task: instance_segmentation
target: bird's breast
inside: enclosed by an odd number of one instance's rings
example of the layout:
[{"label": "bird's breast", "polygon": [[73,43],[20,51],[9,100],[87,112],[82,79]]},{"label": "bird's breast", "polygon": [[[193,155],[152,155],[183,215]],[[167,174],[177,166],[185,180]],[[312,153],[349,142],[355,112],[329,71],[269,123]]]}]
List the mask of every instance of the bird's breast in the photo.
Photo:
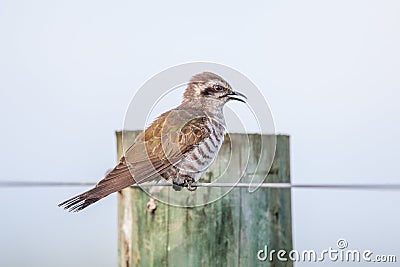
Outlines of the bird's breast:
[{"label": "bird's breast", "polygon": [[201,142],[185,155],[185,159],[181,162],[180,167],[182,171],[187,172],[197,172],[204,173],[210,166],[214,161],[220,149],[223,142],[225,131],[225,127],[221,125],[217,124],[211,124],[204,127],[209,127],[210,131],[210,135]]}]

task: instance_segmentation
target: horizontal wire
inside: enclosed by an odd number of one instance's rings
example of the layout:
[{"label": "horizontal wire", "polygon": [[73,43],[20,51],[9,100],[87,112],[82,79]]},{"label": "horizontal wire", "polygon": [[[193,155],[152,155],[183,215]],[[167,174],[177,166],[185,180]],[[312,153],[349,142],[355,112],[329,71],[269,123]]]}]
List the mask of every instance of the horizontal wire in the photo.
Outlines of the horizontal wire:
[{"label": "horizontal wire", "polygon": [[59,187],[68,186],[66,187],[73,186],[93,186],[97,184],[94,182],[57,182],[47,181],[49,182],[43,181],[0,181],[0,187]]},{"label": "horizontal wire", "polygon": [[[302,184],[280,183],[264,183],[260,184],[254,183],[196,183],[196,187],[222,187],[255,188],[268,188],[287,189],[291,188],[300,189],[340,189],[363,190],[400,190],[400,184],[330,184]],[[0,181],[0,187],[61,187],[84,186],[93,186],[97,184],[94,182],[49,182],[31,181],[33,182],[25,181]],[[130,186],[133,187],[167,186],[172,186],[172,183],[164,182],[151,182],[147,183],[137,184]]]}]

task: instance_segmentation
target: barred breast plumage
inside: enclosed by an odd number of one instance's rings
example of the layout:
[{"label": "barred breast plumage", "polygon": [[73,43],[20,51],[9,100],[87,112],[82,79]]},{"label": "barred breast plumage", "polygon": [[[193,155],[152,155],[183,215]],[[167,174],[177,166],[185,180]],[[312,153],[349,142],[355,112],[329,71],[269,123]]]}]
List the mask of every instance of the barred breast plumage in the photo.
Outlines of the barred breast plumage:
[{"label": "barred breast plumage", "polygon": [[187,152],[184,159],[178,166],[179,170],[177,173],[178,177],[182,175],[184,176],[189,175],[196,181],[199,179],[215,160],[220,149],[223,141],[226,130],[224,124],[215,120],[208,119],[205,124],[201,126],[204,132],[209,132],[210,134],[202,140],[191,150]]}]

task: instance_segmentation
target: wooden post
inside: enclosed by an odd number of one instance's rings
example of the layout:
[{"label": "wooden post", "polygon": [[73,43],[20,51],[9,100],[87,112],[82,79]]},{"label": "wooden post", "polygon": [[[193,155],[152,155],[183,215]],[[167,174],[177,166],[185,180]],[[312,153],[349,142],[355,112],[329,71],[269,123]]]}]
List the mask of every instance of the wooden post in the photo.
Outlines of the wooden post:
[{"label": "wooden post", "polygon": [[[157,207],[154,213],[148,211],[146,207],[150,197],[139,188],[128,188],[121,191],[118,196],[119,254],[119,267],[143,266],[294,266],[291,261],[279,261],[275,254],[272,261],[260,261],[257,257],[257,252],[267,246],[269,251],[284,249],[288,254],[292,247],[291,200],[291,189],[260,188],[251,194],[247,188],[235,188],[222,198],[207,205],[193,208],[185,208],[172,206],[156,201]],[[261,135],[231,134],[226,138],[216,161],[205,175],[206,179],[210,179],[221,172],[221,167],[223,160],[232,155],[230,144],[240,146],[239,148],[250,152],[252,156],[247,164],[254,170],[260,155],[258,143],[262,141],[266,142],[276,136]],[[290,183],[290,168],[289,137],[284,135],[277,135],[275,158],[268,176],[265,181],[270,182]],[[242,163],[243,159],[241,153],[236,153],[230,160],[234,162],[229,169],[225,171],[224,175],[238,175],[243,171],[248,171]],[[118,156],[122,156],[122,133],[117,131]],[[138,131],[124,132],[124,142],[128,140],[133,141]],[[267,171],[261,159],[256,175],[267,176]],[[240,182],[249,182],[249,178],[245,175]],[[270,151],[263,151],[264,157]],[[209,190],[222,190],[219,188],[212,188]]]}]

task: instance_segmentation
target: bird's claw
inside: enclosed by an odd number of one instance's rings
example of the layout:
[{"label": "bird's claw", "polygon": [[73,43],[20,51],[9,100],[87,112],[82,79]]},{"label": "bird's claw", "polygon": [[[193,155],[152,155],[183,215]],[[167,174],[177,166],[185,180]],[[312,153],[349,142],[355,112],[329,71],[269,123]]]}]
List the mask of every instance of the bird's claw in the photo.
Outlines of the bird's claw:
[{"label": "bird's claw", "polygon": [[191,179],[186,179],[184,184],[184,188],[185,187],[190,191],[195,191],[197,188],[196,184],[193,178],[189,178]]},{"label": "bird's claw", "polygon": [[172,186],[175,191],[181,191],[184,186],[184,183],[178,183],[174,181],[173,182]]}]

